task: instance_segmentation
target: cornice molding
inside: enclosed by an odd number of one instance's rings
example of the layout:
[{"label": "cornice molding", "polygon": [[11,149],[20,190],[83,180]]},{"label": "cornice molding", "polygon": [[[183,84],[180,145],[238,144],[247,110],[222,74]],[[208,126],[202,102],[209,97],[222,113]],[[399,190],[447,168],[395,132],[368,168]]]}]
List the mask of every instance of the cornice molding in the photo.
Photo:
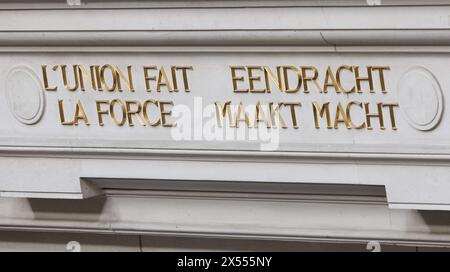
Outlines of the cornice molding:
[{"label": "cornice molding", "polygon": [[189,161],[230,161],[271,163],[282,162],[297,162],[301,163],[310,162],[331,163],[336,162],[343,163],[358,164],[397,165],[441,165],[448,166],[450,163],[450,154],[424,153],[352,152],[321,152],[317,151],[313,152],[299,151],[261,151],[213,150],[165,149],[143,148],[139,149],[135,148],[61,147],[37,147],[29,146],[17,147],[10,147],[0,146],[0,157],[30,157],[90,159],[110,159],[119,160],[123,159],[144,160],[166,160]]},{"label": "cornice molding", "polygon": [[41,10],[27,9],[0,9],[0,46],[84,46],[101,47],[124,46],[184,46],[188,47],[247,46],[261,47],[266,46],[320,46],[324,47],[353,46],[450,46],[450,25],[449,20],[450,6],[383,6],[375,8],[370,6],[304,7],[291,6],[235,8],[210,6],[206,8],[186,7],[178,7],[173,9],[155,8],[127,9],[74,9],[70,10],[52,9]]},{"label": "cornice molding", "polygon": [[327,0],[323,1],[311,0],[222,0],[134,0],[127,1],[123,0],[80,0],[81,5],[71,3],[67,0],[43,0],[39,1],[31,0],[0,0],[0,9],[8,9],[12,8],[27,9],[46,9],[50,8],[59,9],[84,9],[107,8],[166,8],[193,7],[197,8],[212,7],[277,7],[281,6],[294,7],[331,7],[368,6],[372,7],[389,6],[437,6],[448,5],[448,1],[444,0],[386,0],[378,1],[356,0]]}]

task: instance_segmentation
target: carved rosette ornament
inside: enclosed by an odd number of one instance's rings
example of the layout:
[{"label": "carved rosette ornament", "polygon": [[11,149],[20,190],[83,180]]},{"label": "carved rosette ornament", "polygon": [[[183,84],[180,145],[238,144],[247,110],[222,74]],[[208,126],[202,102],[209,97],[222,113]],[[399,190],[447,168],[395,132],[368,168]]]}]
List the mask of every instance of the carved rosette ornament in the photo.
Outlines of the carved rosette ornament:
[{"label": "carved rosette ornament", "polygon": [[434,129],[439,123],[443,115],[444,103],[442,90],[437,79],[430,70],[420,66],[415,66],[408,69],[401,77],[398,84],[398,97],[401,108],[405,118],[412,127],[419,130],[426,131]]},{"label": "carved rosette ornament", "polygon": [[37,123],[43,116],[45,105],[45,98],[43,89],[40,83],[39,78],[32,69],[27,66],[22,65],[20,66],[16,66],[9,71],[6,81],[5,92],[6,100],[11,112],[18,121],[24,124],[31,125]]}]

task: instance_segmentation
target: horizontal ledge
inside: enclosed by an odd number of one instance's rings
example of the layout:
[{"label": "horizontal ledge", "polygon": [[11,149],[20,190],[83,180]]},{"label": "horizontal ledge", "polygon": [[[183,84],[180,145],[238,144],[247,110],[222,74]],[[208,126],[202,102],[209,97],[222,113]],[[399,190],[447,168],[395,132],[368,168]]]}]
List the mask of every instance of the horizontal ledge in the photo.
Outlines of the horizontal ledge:
[{"label": "horizontal ledge", "polygon": [[392,202],[388,202],[388,205],[390,209],[398,209],[419,210],[436,210],[449,211],[450,209],[450,204],[439,204],[419,203],[406,203]]},{"label": "horizontal ledge", "polygon": [[348,160],[351,163],[363,163],[363,161],[375,162],[378,164],[391,164],[395,162],[405,163],[407,162],[412,163],[417,162],[424,163],[428,162],[434,164],[439,163],[450,164],[450,154],[410,153],[388,153],[366,152],[324,152],[278,151],[246,151],[224,150],[154,149],[118,148],[65,147],[16,147],[0,146],[0,157],[4,156],[9,157],[47,157],[89,159],[95,158],[104,159],[152,159],[189,160],[193,161],[200,160],[231,161],[257,161],[268,162],[306,160],[319,160],[322,162],[330,161],[331,162],[338,160],[343,163]]},{"label": "horizontal ledge", "polygon": [[343,234],[325,229],[323,235],[311,235],[309,230],[305,230],[304,233],[296,234],[270,232],[262,233],[256,231],[240,232],[216,232],[200,230],[193,230],[191,231],[182,229],[173,231],[164,229],[127,228],[110,226],[106,227],[67,227],[49,223],[40,225],[22,224],[0,225],[0,229],[5,231],[12,230],[16,231],[57,232],[89,233],[104,234],[122,234],[153,235],[169,237],[220,238],[243,239],[251,239],[271,241],[313,242],[332,242],[361,243],[366,244],[371,241],[375,241],[380,242],[381,246],[390,244],[407,246],[437,246],[448,247],[450,244],[447,240],[449,235],[445,234],[441,235],[440,239],[436,240],[431,237],[421,238],[423,237],[414,237],[415,233],[411,233],[404,238],[399,238],[399,232],[388,233],[388,236],[374,235],[367,231],[353,235]]},{"label": "horizontal ledge", "polygon": [[321,198],[329,200],[330,197],[343,199],[368,198],[372,201],[376,198],[381,199],[383,203],[386,203],[386,194],[384,186],[370,185],[323,184],[311,183],[269,182],[225,181],[212,181],[161,179],[142,179],[130,178],[126,179],[112,178],[83,178],[83,180],[90,183],[100,189],[107,195],[158,196],[163,195],[185,197],[196,197],[200,198],[211,197],[217,197],[241,199],[252,198],[264,198],[265,195],[269,199],[291,200],[302,199]]},{"label": "horizontal ledge", "polygon": [[[105,0],[84,0],[80,6],[71,6],[59,0],[42,0],[38,2],[35,0],[23,0],[19,1],[9,0],[0,0],[0,9],[57,9],[99,9],[110,8],[108,9],[131,8],[202,8],[221,7],[225,8],[230,7],[278,7],[282,6],[289,7],[353,7],[357,6],[364,7],[371,6],[367,1],[361,0],[346,0],[348,1],[336,0],[319,1],[315,0],[279,0],[275,1],[267,0],[213,0],[204,1],[200,0],[192,0],[188,1],[184,0],[158,1],[151,0],[143,1]],[[383,0],[382,6],[433,6],[440,5],[444,6],[449,4],[447,0]],[[372,6],[382,5],[373,3]]]},{"label": "horizontal ledge", "polygon": [[405,53],[410,54],[427,53],[450,53],[450,46],[430,45],[417,46],[413,45],[383,46],[333,46],[329,45],[325,46],[236,46],[110,46],[22,46],[0,46],[0,53],[132,53],[225,53],[316,53],[377,53],[390,54]]},{"label": "horizontal ledge", "polygon": [[399,46],[403,45],[412,46],[450,46],[450,29],[433,29],[429,30],[228,30],[212,31],[208,30],[200,31],[100,31],[47,31],[0,31],[0,46],[102,46],[106,47],[115,46],[236,46]]},{"label": "horizontal ledge", "polygon": [[320,30],[353,30],[366,29],[399,30],[418,29],[422,30],[449,29],[448,15],[450,11],[450,5],[442,6],[390,6],[382,5],[374,7],[368,5],[358,6],[329,6],[303,7],[292,5],[288,6],[235,8],[220,8],[212,6],[205,8],[196,8],[187,6],[176,9],[152,8],[130,9],[109,9],[105,7],[101,9],[70,9],[22,10],[18,9],[0,10],[0,31],[34,31],[38,32],[67,31],[161,31],[199,31],[206,30],[211,31],[232,30]]},{"label": "horizontal ledge", "polygon": [[0,191],[0,197],[24,198],[36,198],[57,199],[82,199],[84,198],[82,193],[68,193],[60,192],[62,193],[54,192],[38,192],[16,191]]}]

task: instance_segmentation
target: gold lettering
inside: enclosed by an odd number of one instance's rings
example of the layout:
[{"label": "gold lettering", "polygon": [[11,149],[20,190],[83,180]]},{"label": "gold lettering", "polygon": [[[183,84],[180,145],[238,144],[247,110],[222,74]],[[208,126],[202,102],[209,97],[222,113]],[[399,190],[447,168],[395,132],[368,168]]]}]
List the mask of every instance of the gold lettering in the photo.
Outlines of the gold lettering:
[{"label": "gold lettering", "polygon": [[145,119],[150,126],[157,126],[161,124],[161,119],[159,118],[153,122],[151,122],[148,113],[148,105],[151,104],[155,105],[159,110],[159,108],[158,101],[151,99],[150,100],[146,100],[143,105],[143,114]]},{"label": "gold lettering", "polygon": [[251,93],[265,93],[266,91],[266,89],[256,89],[254,85],[255,85],[255,82],[261,81],[261,77],[260,76],[256,76],[252,73],[255,71],[263,71],[262,67],[260,66],[247,66],[248,77],[249,81],[249,88]]},{"label": "gold lettering", "polygon": [[380,82],[381,89],[382,93],[387,93],[385,85],[384,71],[390,71],[390,67],[388,66],[372,66],[372,70],[374,71],[378,71]]},{"label": "gold lettering", "polygon": [[162,65],[159,70],[158,78],[157,83],[157,91],[160,92],[161,90],[161,86],[165,86],[169,92],[172,92],[172,89],[170,85],[170,82],[164,69]]},{"label": "gold lettering", "polygon": [[[47,72],[47,65],[41,65],[43,77],[44,87],[46,91],[55,91],[57,90],[57,86],[51,87],[49,86]],[[57,67],[56,65],[55,67]]]},{"label": "gold lettering", "polygon": [[63,106],[63,101],[64,100],[60,99],[58,101],[59,110],[60,120],[62,125],[73,125],[74,123],[73,121],[69,122],[71,121],[66,121],[65,118]]},{"label": "gold lettering", "polygon": [[266,89],[267,93],[270,93],[270,88],[269,79],[273,81],[276,85],[279,91],[282,92],[282,86],[281,67],[279,66],[276,67],[277,71],[277,77],[276,77],[268,66],[264,66],[264,73]]},{"label": "gold lettering", "polygon": [[95,72],[97,84],[97,87],[99,91],[103,91],[103,89],[101,80],[100,71],[100,67],[99,65],[95,65],[94,68],[95,68]]},{"label": "gold lettering", "polygon": [[342,84],[341,79],[341,74],[343,70],[347,70],[348,71],[353,72],[353,67],[347,65],[343,65],[339,67],[336,72],[336,79],[337,85],[341,91],[342,90],[345,93],[351,93],[355,92],[355,86],[354,86],[350,89],[345,89]]},{"label": "gold lettering", "polygon": [[[226,121],[225,116],[228,115],[229,127],[234,129],[235,125],[233,122],[231,111],[230,109],[231,101],[227,101],[222,108],[221,103],[216,101],[214,104],[215,104],[216,112],[216,121],[219,128],[222,128]],[[223,123],[222,120],[220,118],[222,115],[223,119]]]},{"label": "gold lettering", "polygon": [[300,102],[296,103],[292,102],[284,102],[283,104],[288,107],[290,107],[291,118],[292,120],[293,127],[294,129],[298,129],[299,128],[296,116],[295,108],[296,106],[301,107],[301,103]]},{"label": "gold lettering", "polygon": [[350,125],[352,127],[356,129],[362,129],[366,127],[366,125],[363,121],[360,125],[356,126],[353,122],[351,116],[351,107],[352,105],[356,105],[360,107],[362,110],[363,106],[361,102],[359,102],[352,101],[348,103],[346,109],[346,114],[348,122]]},{"label": "gold lettering", "polygon": [[116,66],[115,69],[115,77],[117,80],[117,86],[119,91],[123,91],[122,88],[121,84],[121,80],[122,78],[125,82],[127,86],[129,91],[134,92],[135,90],[133,85],[132,70],[132,66],[127,66],[128,78],[126,77],[120,69],[120,68]]},{"label": "gold lettering", "polygon": [[[141,125],[145,126],[146,124],[145,120],[141,115],[142,106],[141,105],[138,101],[125,101],[127,113],[128,123],[129,126],[134,126],[133,121],[133,115],[136,115]],[[137,106],[136,107],[134,110],[130,108],[133,105]]]},{"label": "gold lettering", "polygon": [[344,122],[348,130],[350,127],[351,129],[349,121],[343,108],[340,102],[338,102],[336,109],[335,119],[334,124],[334,128],[337,129],[340,127],[338,125],[340,122]]},{"label": "gold lettering", "polygon": [[370,113],[369,104],[370,103],[364,103],[364,107],[366,118],[366,123],[367,129],[371,130],[372,129],[371,122],[371,118],[378,118],[379,120],[380,125],[380,129],[385,129],[384,124],[383,117],[383,113],[382,106],[383,108],[383,103],[377,103],[377,113]]},{"label": "gold lettering", "polygon": [[[308,84],[308,82],[312,82],[316,89],[321,93],[323,92],[322,88],[320,86],[317,82],[317,80],[319,73],[317,68],[313,66],[306,66],[301,68],[302,74],[303,79],[304,93],[309,93]],[[313,76],[307,76],[307,71],[313,71]]]},{"label": "gold lettering", "polygon": [[398,107],[399,105],[396,103],[383,103],[383,107],[388,107],[389,109],[389,114],[391,123],[391,127],[393,130],[397,130],[395,119],[394,107]]},{"label": "gold lettering", "polygon": [[245,67],[243,66],[230,66],[232,82],[233,87],[233,91],[236,93],[246,93],[250,90],[246,89],[239,89],[238,86],[238,82],[244,81],[244,77],[242,76],[237,76],[236,73],[237,70],[245,71]]},{"label": "gold lettering", "polygon": [[266,115],[262,109],[260,102],[258,101],[256,105],[256,110],[255,114],[254,127],[257,128],[259,127],[259,122],[264,122],[267,128],[270,128],[271,126],[266,116]]},{"label": "gold lettering", "polygon": [[147,91],[151,91],[150,82],[151,81],[156,81],[156,76],[149,76],[148,73],[149,70],[157,70],[157,67],[155,66],[144,66],[143,68],[144,72],[144,76],[146,88]]},{"label": "gold lettering", "polygon": [[80,120],[84,121],[87,126],[91,125],[90,124],[88,120],[87,116],[80,100],[78,100],[76,106],[75,110],[74,125],[77,126],[78,126],[79,120]]},{"label": "gold lettering", "polygon": [[98,120],[100,126],[104,126],[103,117],[102,115],[106,115],[110,113],[109,112],[108,110],[102,110],[101,107],[102,103],[104,106],[104,104],[108,105],[110,103],[106,100],[99,100],[97,101],[96,102],[96,108],[97,112]]},{"label": "gold lettering", "polygon": [[170,116],[172,113],[172,111],[170,110],[166,111],[165,106],[166,105],[172,105],[173,107],[173,102],[169,101],[159,101],[160,114],[161,118],[161,123],[163,127],[173,127],[174,125],[167,122],[166,116]]},{"label": "gold lettering", "polygon": [[178,66],[177,65],[176,70],[180,70],[182,71],[182,75],[184,87],[185,92],[190,92],[188,80],[187,73],[188,69],[189,70],[193,71],[193,67],[191,66]]},{"label": "gold lettering", "polygon": [[247,127],[251,128],[249,116],[247,112],[246,112],[242,103],[241,101],[238,106],[238,107],[235,118],[236,122],[236,128],[240,127],[239,126],[239,122],[244,121],[247,126]]},{"label": "gold lettering", "polygon": [[315,128],[318,129],[320,128],[318,118],[318,116],[319,114],[322,119],[324,115],[326,115],[327,127],[329,129],[333,128],[332,127],[331,122],[331,117],[329,109],[329,102],[323,103],[323,106],[319,106],[321,105],[317,102],[314,102],[312,103],[313,107],[313,112],[314,118]]},{"label": "gold lettering", "polygon": [[272,128],[277,128],[276,121],[276,116],[278,119],[279,124],[280,122],[280,127],[284,129],[288,128],[280,112],[280,110],[283,105],[283,103],[274,104],[276,103],[271,102],[270,104],[269,102],[269,108],[270,116],[272,124]]},{"label": "gold lettering", "polygon": [[[333,87],[335,89],[336,93],[341,93],[341,91],[335,77],[334,76],[330,66],[329,65],[326,71],[323,87],[323,91],[324,93],[328,93],[328,89],[329,87]],[[331,82],[331,83],[329,82],[330,80]]]},{"label": "gold lettering", "polygon": [[355,75],[355,79],[357,90],[358,93],[362,93],[363,91],[361,88],[361,82],[363,81],[367,81],[369,84],[369,88],[371,93],[375,92],[374,91],[374,87],[372,75],[372,68],[371,66],[367,66],[366,68],[367,72],[367,77],[364,77],[360,76],[359,67],[360,66],[354,66],[353,69]]},{"label": "gold lettering", "polygon": [[[285,92],[288,93],[295,93],[299,90],[300,90],[302,83],[302,77],[301,72],[297,67],[293,66],[282,66],[284,78],[285,88]],[[294,71],[296,75],[298,80],[297,85],[295,88],[290,88],[289,83],[288,71],[290,70],[290,71]]]},{"label": "gold lettering", "polygon": [[82,65],[77,65],[78,69],[79,79],[80,87],[82,91],[85,91],[84,78],[85,77],[87,77],[87,79],[89,82],[93,90],[96,90],[95,77],[95,73],[94,69],[95,67],[91,65],[90,68],[90,75]]},{"label": "gold lettering", "polygon": [[[127,119],[126,112],[126,108],[124,104],[121,100],[117,99],[113,99],[110,103],[110,114],[115,124],[116,124],[119,126],[123,126],[125,123]],[[120,122],[117,118],[115,110],[115,105],[118,104],[120,108],[122,115]]]},{"label": "gold lettering", "polygon": [[64,86],[70,91],[74,91],[78,89],[79,85],[78,74],[78,70],[77,65],[73,65],[72,68],[73,68],[74,80],[74,84],[73,86],[69,86],[67,76],[67,66],[65,65],[60,65],[61,69],[63,81]]},{"label": "gold lettering", "polygon": [[[111,92],[115,91],[117,87],[117,81],[118,81],[117,77],[116,72],[113,66],[109,64],[105,64],[107,65],[103,65],[100,70],[100,80],[102,88],[103,88],[108,91]],[[110,86],[107,84],[105,76],[105,71],[108,69],[110,71],[112,79],[112,85]]]}]

